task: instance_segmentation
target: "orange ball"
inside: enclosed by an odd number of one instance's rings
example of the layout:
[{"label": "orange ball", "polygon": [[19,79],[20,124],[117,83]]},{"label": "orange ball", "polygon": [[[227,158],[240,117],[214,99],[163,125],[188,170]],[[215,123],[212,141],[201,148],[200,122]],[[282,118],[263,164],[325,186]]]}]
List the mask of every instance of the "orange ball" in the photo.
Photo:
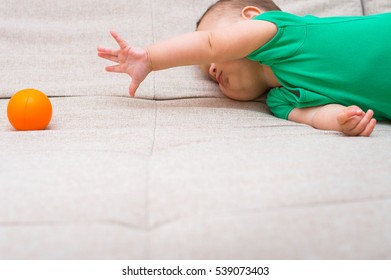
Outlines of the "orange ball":
[{"label": "orange ball", "polygon": [[8,104],[7,111],[8,118],[12,126],[17,130],[41,130],[45,129],[48,125],[51,119],[52,115],[52,107],[51,103],[49,99],[46,95],[39,91],[34,89],[24,89],[14,94],[10,100]]}]

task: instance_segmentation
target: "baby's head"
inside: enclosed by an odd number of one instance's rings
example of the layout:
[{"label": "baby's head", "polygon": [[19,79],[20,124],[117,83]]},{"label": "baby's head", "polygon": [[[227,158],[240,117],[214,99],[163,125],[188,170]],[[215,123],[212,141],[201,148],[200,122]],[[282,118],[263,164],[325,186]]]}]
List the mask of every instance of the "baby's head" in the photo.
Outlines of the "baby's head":
[{"label": "baby's head", "polygon": [[[256,80],[259,75],[260,67],[259,63],[244,58],[238,60],[221,63],[213,63],[209,65],[200,65],[202,71],[209,75],[216,83],[222,72],[225,80],[229,80],[229,87],[223,85],[219,82],[220,88],[225,95],[233,99],[242,100],[249,100],[257,98],[266,91],[265,85]],[[210,6],[198,21],[196,25],[196,30],[201,31],[222,28],[241,20],[247,20],[263,12],[275,10],[281,10],[272,0],[220,0]]]},{"label": "baby's head", "polygon": [[223,17],[223,18],[228,19],[232,23],[236,21],[241,17],[243,9],[248,6],[256,7],[262,11],[281,10],[272,0],[219,0],[214,4],[209,7],[198,21],[196,25],[197,30],[202,22],[207,19],[208,20],[215,21]]}]

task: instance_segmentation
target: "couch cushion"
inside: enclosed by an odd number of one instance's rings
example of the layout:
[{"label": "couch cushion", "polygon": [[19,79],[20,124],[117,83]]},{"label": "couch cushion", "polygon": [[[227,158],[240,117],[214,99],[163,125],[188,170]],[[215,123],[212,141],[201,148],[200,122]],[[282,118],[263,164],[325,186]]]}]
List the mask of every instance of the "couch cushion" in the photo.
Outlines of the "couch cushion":
[{"label": "couch cushion", "polygon": [[[105,5],[96,5],[96,1],[88,0],[77,4],[73,1],[62,0],[49,4],[38,3],[33,0],[16,0],[4,3],[0,12],[0,36],[2,40],[0,47],[0,70],[2,74],[0,97],[9,97],[17,91],[26,88],[36,88],[51,96],[128,96],[129,77],[125,75],[112,74],[104,72],[104,66],[110,64],[97,57],[95,48],[99,45],[116,47],[115,43],[109,35],[109,30],[116,30],[133,45],[146,46],[174,35],[194,30],[196,22],[208,6],[215,1],[210,0],[194,1],[189,5],[187,1],[164,1],[112,0],[109,8]],[[222,97],[216,85],[201,74],[197,67],[191,66],[180,69],[171,69],[151,74],[139,89],[137,96],[141,98],[154,99],[164,99],[198,97]],[[347,1],[331,0],[314,1],[304,0],[297,1],[277,0],[282,9],[299,14],[311,13],[322,16],[331,15],[360,15],[362,11],[360,0],[351,0]],[[377,9],[383,8],[384,2],[378,1],[367,6],[376,5]]]},{"label": "couch cushion", "polygon": [[363,9],[365,14],[374,14],[378,13],[391,12],[391,1],[387,0],[363,0]]},{"label": "couch cushion", "polygon": [[[391,191],[389,187],[391,159],[391,127],[380,123],[372,138],[348,138],[336,132],[323,131],[272,117],[264,104],[212,98],[160,101],[133,99],[120,97],[85,97],[51,98],[55,114],[48,129],[44,131],[14,132],[2,113],[0,127],[0,259],[53,259],[86,258],[90,259],[185,258],[390,258],[391,247],[389,215]],[[5,112],[7,100],[0,100],[0,112]]]}]

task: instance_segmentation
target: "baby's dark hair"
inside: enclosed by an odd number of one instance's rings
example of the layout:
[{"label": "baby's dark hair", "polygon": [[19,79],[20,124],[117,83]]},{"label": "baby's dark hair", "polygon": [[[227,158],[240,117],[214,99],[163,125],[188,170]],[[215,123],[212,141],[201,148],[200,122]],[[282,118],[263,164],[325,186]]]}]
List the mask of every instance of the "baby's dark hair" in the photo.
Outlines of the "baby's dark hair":
[{"label": "baby's dark hair", "polygon": [[[224,16],[233,16],[237,15],[239,17],[243,8],[247,6],[254,6],[264,11],[281,10],[272,0],[220,0],[213,4],[209,7],[198,21],[197,20],[196,26],[197,30],[202,21],[207,15],[212,14],[217,17]],[[231,11],[231,14],[228,14],[227,11]]]}]

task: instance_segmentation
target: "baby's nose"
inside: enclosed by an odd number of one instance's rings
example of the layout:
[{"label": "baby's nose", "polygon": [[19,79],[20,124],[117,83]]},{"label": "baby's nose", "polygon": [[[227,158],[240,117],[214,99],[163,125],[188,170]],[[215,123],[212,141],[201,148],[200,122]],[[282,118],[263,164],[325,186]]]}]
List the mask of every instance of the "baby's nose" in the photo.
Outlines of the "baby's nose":
[{"label": "baby's nose", "polygon": [[217,72],[215,63],[213,63],[210,65],[209,72],[210,76],[215,79],[216,79],[216,74]]}]

